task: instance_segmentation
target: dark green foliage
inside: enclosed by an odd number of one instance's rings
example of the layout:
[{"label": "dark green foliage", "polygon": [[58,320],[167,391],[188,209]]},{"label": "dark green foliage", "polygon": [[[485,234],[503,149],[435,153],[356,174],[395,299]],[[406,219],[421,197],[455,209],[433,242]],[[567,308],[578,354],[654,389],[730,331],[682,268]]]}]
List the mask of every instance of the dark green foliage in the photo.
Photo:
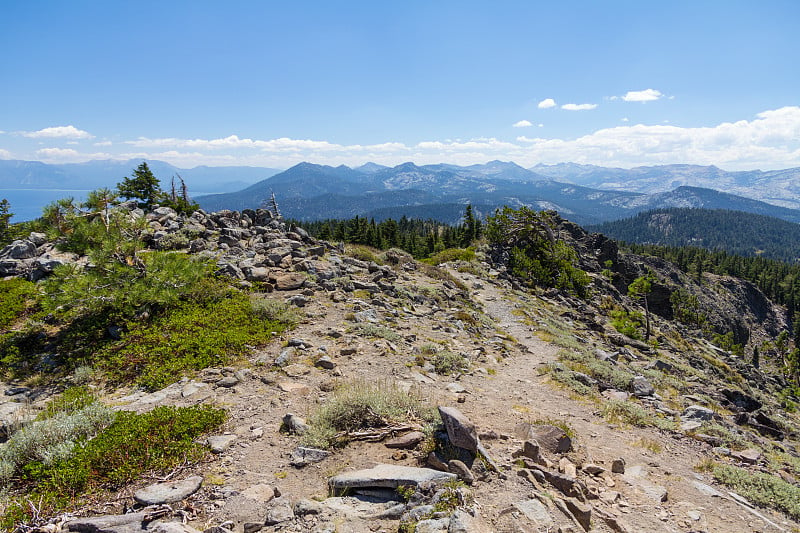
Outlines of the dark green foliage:
[{"label": "dark green foliage", "polygon": [[610,314],[612,326],[619,332],[633,339],[640,340],[642,339],[639,329],[640,329],[644,318],[641,313],[634,311],[626,311],[622,309],[614,309]]},{"label": "dark green foliage", "polygon": [[14,278],[6,280],[0,280],[0,333],[22,317],[35,301],[38,293],[35,284],[18,278]]},{"label": "dark green foliage", "polygon": [[705,323],[707,319],[706,315],[702,311],[697,296],[683,289],[678,289],[671,293],[670,300],[675,318],[681,323],[699,328]]},{"label": "dark green foliage", "polygon": [[87,386],[74,386],[67,389],[57,397],[47,402],[42,412],[37,415],[37,420],[41,420],[54,417],[57,413],[64,413],[71,414],[76,412],[96,401],[94,394]]},{"label": "dark green foliage", "polygon": [[15,485],[27,488],[28,495],[11,502],[0,520],[0,527],[11,531],[15,525],[33,518],[27,501],[36,501],[39,512],[53,515],[73,503],[83,494],[103,489],[113,490],[147,472],[156,474],[167,472],[177,465],[200,460],[207,450],[196,442],[200,436],[218,427],[227,417],[223,410],[209,406],[197,406],[182,408],[162,406],[142,415],[129,412],[118,412],[112,424],[95,437],[77,446],[72,456],[49,466],[36,462],[25,465],[22,476]]},{"label": "dark green foliage", "polygon": [[403,216],[397,221],[390,218],[377,223],[372,219],[357,217],[347,220],[328,220],[312,222],[295,222],[316,238],[364,245],[383,250],[391,248],[400,248],[418,259],[428,257],[446,249],[467,246],[474,240],[482,237],[483,229],[481,221],[474,216],[471,205],[467,205],[464,223],[457,226],[451,226],[433,220],[410,219]]},{"label": "dark green foliage", "polygon": [[647,275],[636,278],[628,287],[628,295],[633,298],[642,302],[645,309],[645,340],[649,340],[650,334],[650,319],[648,297],[652,290],[652,285],[655,280],[654,276],[650,272]]},{"label": "dark green foliage", "polygon": [[227,297],[217,300],[196,301],[190,300],[151,322],[129,322],[129,331],[123,339],[107,346],[97,355],[101,366],[117,381],[131,380],[148,389],[157,389],[173,382],[187,371],[228,363],[232,358],[246,353],[249,347],[266,343],[274,333],[283,331],[287,326],[276,321],[259,307],[254,307],[247,295],[232,291]]},{"label": "dark green foliage", "polygon": [[13,215],[10,210],[10,204],[7,199],[2,199],[0,202],[0,248],[12,241],[12,234],[10,220]]},{"label": "dark green foliage", "polygon": [[718,251],[710,251],[698,248],[686,247],[668,247],[628,244],[627,248],[635,253],[660,257],[673,263],[686,273],[692,274],[699,280],[701,272],[710,272],[715,274],[728,275],[751,281],[772,300],[786,306],[792,315],[800,305],[800,265],[786,263],[759,257],[742,257]]},{"label": "dark green foliage", "polygon": [[643,212],[631,218],[605,223],[590,228],[612,238],[634,243],[673,246],[694,246],[712,250],[721,250],[733,254],[745,256],[756,256],[792,262],[800,258],[800,225],[773,217],[723,209],[671,208]]},{"label": "dark green foliage", "polygon": [[125,177],[117,186],[119,196],[129,199],[135,199],[139,200],[139,206],[143,208],[150,208],[153,204],[157,203],[163,194],[160,188],[160,181],[154,175],[148,166],[146,162],[142,162],[133,172],[133,177]]},{"label": "dark green foliage", "polygon": [[720,348],[740,357],[744,355],[743,345],[734,343],[734,334],[730,331],[724,334],[713,334],[712,337],[711,342]]},{"label": "dark green foliage", "polygon": [[562,289],[583,296],[591,280],[585,272],[574,266],[577,261],[577,253],[562,240],[557,238],[555,230],[555,213],[547,211],[538,212],[526,207],[515,210],[506,207],[487,219],[486,235],[490,243],[509,250],[509,267],[514,275],[529,284]]}]

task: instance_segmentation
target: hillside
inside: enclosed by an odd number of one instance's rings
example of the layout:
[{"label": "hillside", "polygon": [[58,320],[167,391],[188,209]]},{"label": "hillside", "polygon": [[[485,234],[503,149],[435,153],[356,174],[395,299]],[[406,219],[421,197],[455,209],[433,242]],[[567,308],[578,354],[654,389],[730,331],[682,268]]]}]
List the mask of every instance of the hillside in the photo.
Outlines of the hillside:
[{"label": "hillside", "polygon": [[630,218],[589,227],[593,231],[597,231],[615,239],[633,243],[679,247],[684,246],[693,246],[745,256],[758,256],[795,263],[800,256],[800,225],[771,217],[738,211],[685,208],[674,208],[647,211]]},{"label": "hillside", "polygon": [[799,211],[708,189],[682,186],[670,191],[646,195],[622,190],[602,190],[554,180],[510,163],[494,161],[486,164],[463,167],[452,165],[416,165],[408,162],[392,168],[374,167],[351,169],[345,166],[333,167],[302,163],[238,192],[197,197],[197,201],[205,210],[234,209],[255,209],[274,193],[279,198],[283,215],[296,220],[345,219],[355,217],[398,218],[425,211],[430,218],[452,224],[452,205],[464,206],[469,203],[486,207],[489,213],[505,205],[530,207],[557,211],[564,217],[581,224],[593,224],[627,217],[644,210],[669,207],[692,207],[714,209],[734,209],[767,215],[800,223]]},{"label": "hillside", "polygon": [[3,281],[3,390],[0,408],[5,443],[0,444],[0,473],[8,490],[0,496],[1,524],[11,531],[99,531],[401,531],[789,531],[800,526],[795,375],[784,373],[783,362],[793,348],[787,315],[749,282],[705,273],[698,282],[663,260],[619,252],[615,242],[547,213],[508,209],[490,221],[473,260],[429,265],[396,250],[381,251],[318,241],[266,211],[178,214],[165,207],[146,213],[127,203],[109,215],[76,213],[58,246],[43,232],[18,241],[0,251],[3,274],[43,280],[35,285],[13,276]]},{"label": "hillside", "polygon": [[536,165],[529,170],[553,179],[606,190],[622,190],[647,194],[665,193],[682,186],[705,188],[728,192],[737,195],[792,209],[800,208],[798,200],[800,168],[794,168],[766,171],[757,170],[729,172],[714,166],[682,165],[666,165],[626,169],[564,163],[555,165]]}]

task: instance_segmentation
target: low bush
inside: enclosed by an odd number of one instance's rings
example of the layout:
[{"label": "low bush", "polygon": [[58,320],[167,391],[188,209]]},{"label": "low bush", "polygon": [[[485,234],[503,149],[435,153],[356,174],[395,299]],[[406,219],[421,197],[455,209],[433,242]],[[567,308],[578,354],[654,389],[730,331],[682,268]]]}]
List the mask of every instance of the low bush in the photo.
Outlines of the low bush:
[{"label": "low bush", "polygon": [[777,476],[762,472],[753,472],[746,469],[724,464],[713,463],[708,466],[714,478],[719,482],[731,488],[737,493],[757,505],[775,509],[784,512],[795,519],[800,519],[800,487],[787,482]]},{"label": "low bush", "polygon": [[35,284],[19,278],[14,278],[7,280],[0,280],[0,331],[6,329],[21,317],[30,306],[35,299],[37,292]]},{"label": "low bush", "polygon": [[440,350],[430,359],[436,373],[443,375],[449,375],[459,372],[463,372],[469,367],[469,363],[467,359],[461,355],[447,350]]},{"label": "low bush", "polygon": [[[32,512],[28,502],[36,501],[40,515],[52,515],[74,503],[84,493],[104,489],[115,489],[135,479],[145,472],[164,473],[179,465],[199,460],[208,450],[195,441],[202,435],[218,427],[227,416],[223,410],[209,406],[195,406],[183,408],[161,406],[148,413],[140,414],[122,411],[112,415],[113,421],[99,434],[71,448],[70,453],[48,463],[34,457],[22,467],[22,475],[17,478],[17,487],[24,486],[27,492],[9,502],[0,521],[0,527],[10,531],[17,524],[31,520]],[[107,409],[96,403],[86,409]],[[55,418],[33,424],[52,424]]]},{"label": "low bush", "polygon": [[155,390],[173,382],[187,371],[223,364],[246,353],[254,345],[263,345],[276,333],[283,331],[288,325],[268,317],[279,317],[288,318],[288,314],[272,304],[259,304],[254,308],[248,296],[234,291],[228,297],[216,302],[188,303],[148,323],[133,322],[129,324],[129,331],[122,339],[104,348],[99,354],[101,367],[116,381],[131,380],[148,389]]},{"label": "low bush", "polygon": [[602,416],[611,423],[643,427],[653,427],[664,430],[671,430],[677,427],[675,420],[664,418],[650,412],[638,404],[628,401],[611,400],[605,403],[601,410]]},{"label": "low bush", "polygon": [[364,336],[382,338],[390,341],[391,342],[397,342],[401,340],[402,336],[393,330],[389,328],[370,323],[359,323],[354,326],[354,331],[358,334]]},{"label": "low bush", "polygon": [[309,419],[310,430],[302,436],[304,444],[325,449],[344,445],[349,441],[347,433],[358,430],[381,428],[400,423],[417,423],[421,425],[430,424],[438,419],[438,414],[429,401],[413,393],[406,392],[397,387],[394,383],[386,381],[376,382],[356,381],[343,385],[334,391],[325,403],[319,406]]},{"label": "low bush", "polygon": [[475,260],[476,254],[473,248],[450,248],[440,251],[429,258],[423,260],[423,262],[433,265],[439,265],[443,263],[458,261],[470,262]]}]

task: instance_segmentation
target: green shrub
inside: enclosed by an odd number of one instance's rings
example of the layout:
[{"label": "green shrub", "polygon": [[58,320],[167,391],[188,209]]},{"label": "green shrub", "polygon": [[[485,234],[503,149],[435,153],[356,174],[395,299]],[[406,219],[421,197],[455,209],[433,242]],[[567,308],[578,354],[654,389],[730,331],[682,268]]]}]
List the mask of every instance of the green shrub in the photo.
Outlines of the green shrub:
[{"label": "green shrub", "polygon": [[248,352],[251,346],[265,344],[273,335],[286,329],[286,325],[265,317],[278,308],[253,307],[247,295],[235,292],[220,301],[200,303],[188,303],[148,323],[131,322],[129,331],[123,339],[104,348],[99,355],[100,365],[115,381],[131,380],[148,389],[154,390],[177,380],[187,371],[223,364]]},{"label": "green shrub", "polygon": [[53,412],[52,416],[42,420],[32,422],[12,435],[6,444],[0,448],[0,482],[7,482],[22,467],[32,462],[39,462],[46,465],[51,465],[71,455],[77,442],[91,437],[101,429],[112,422],[114,414],[111,409],[99,403],[93,402],[82,408],[72,411],[65,410]]},{"label": "green shrub", "polygon": [[310,430],[302,436],[304,444],[315,447],[326,448],[345,445],[348,441],[347,433],[361,429],[380,428],[399,423],[414,422],[422,424],[431,423],[438,418],[438,414],[429,401],[415,394],[403,391],[393,383],[386,381],[377,382],[355,381],[343,385],[334,391],[325,403],[319,406],[309,419]]},{"label": "green shrub", "polygon": [[6,329],[16,321],[29,309],[37,294],[36,285],[28,281],[18,278],[14,278],[6,280],[0,280],[0,330]]},{"label": "green shrub", "polygon": [[353,326],[356,333],[363,336],[383,338],[392,342],[397,342],[401,340],[402,336],[393,330],[389,328],[370,323],[360,323]]},{"label": "green shrub", "polygon": [[794,519],[800,519],[800,487],[794,485],[785,481],[779,477],[768,473],[758,472],[752,472],[746,469],[724,464],[713,463],[710,468],[712,474],[717,481],[726,485],[751,502],[761,506],[772,508],[786,513]]},{"label": "green shrub", "polygon": [[460,261],[470,262],[475,260],[475,250],[472,248],[448,248],[437,253],[429,258],[423,260],[423,262],[433,265],[438,265],[449,262]]},{"label": "green shrub", "polygon": [[37,417],[37,420],[42,420],[52,418],[60,413],[71,414],[82,409],[95,402],[96,398],[92,391],[87,386],[75,386],[66,389],[57,397],[48,401],[43,410]]},{"label": "green shrub", "polygon": [[263,319],[281,324],[287,328],[293,328],[297,326],[301,320],[302,316],[297,307],[288,304],[282,301],[256,294],[250,295],[250,301],[254,312]]},{"label": "green shrub", "polygon": [[[201,459],[208,450],[195,441],[202,435],[218,427],[227,417],[223,410],[209,406],[195,406],[183,408],[161,406],[148,413],[138,414],[127,412],[116,413],[112,422],[103,431],[80,446],[73,447],[71,456],[62,458],[49,464],[39,461],[28,462],[24,467],[24,483],[28,493],[17,497],[7,506],[0,522],[0,527],[11,531],[16,524],[32,519],[29,501],[36,501],[40,515],[53,515],[68,506],[83,494],[100,489],[118,489],[121,485],[132,481],[145,472],[160,473],[168,472],[176,466]],[[37,424],[50,423],[49,420]]]},{"label": "green shrub", "polygon": [[619,332],[627,336],[632,339],[641,340],[642,336],[640,332],[644,318],[640,312],[636,311],[626,311],[622,309],[614,309],[610,314],[612,326]]},{"label": "green shrub", "polygon": [[432,358],[431,362],[436,373],[443,375],[450,375],[459,372],[464,372],[469,366],[468,360],[461,355],[447,350],[438,351]]},{"label": "green shrub", "polygon": [[664,430],[673,430],[677,425],[673,419],[664,418],[650,412],[638,404],[628,401],[611,400],[604,404],[601,411],[602,416],[612,423],[642,427],[654,427]]}]

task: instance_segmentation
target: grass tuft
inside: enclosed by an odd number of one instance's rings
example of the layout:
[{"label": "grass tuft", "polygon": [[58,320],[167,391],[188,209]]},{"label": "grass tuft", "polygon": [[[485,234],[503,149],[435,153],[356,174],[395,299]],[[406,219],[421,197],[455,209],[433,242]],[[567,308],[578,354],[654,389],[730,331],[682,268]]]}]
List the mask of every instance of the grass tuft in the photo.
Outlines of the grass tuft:
[{"label": "grass tuft", "polygon": [[423,425],[434,422],[438,416],[437,412],[427,401],[416,394],[403,391],[391,382],[385,381],[377,382],[355,381],[343,385],[334,391],[325,404],[319,406],[309,419],[310,430],[302,436],[304,444],[325,449],[345,445],[348,441],[347,432],[375,428],[380,428],[399,423],[415,422]]}]

